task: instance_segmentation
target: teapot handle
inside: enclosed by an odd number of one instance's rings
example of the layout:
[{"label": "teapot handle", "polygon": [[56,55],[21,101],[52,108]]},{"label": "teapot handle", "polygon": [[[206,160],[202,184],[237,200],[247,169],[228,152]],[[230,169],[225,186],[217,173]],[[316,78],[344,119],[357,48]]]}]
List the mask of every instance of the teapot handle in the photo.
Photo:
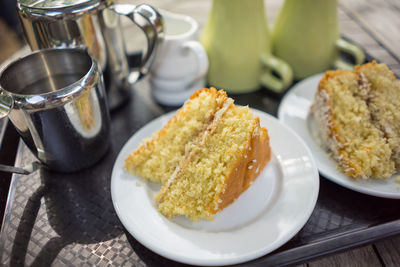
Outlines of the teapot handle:
[{"label": "teapot handle", "polygon": [[113,4],[110,8],[115,12],[120,15],[124,15],[130,19],[145,33],[147,40],[147,49],[146,53],[143,57],[143,59],[139,68],[139,75],[137,79],[139,79],[144,76],[148,73],[154,58],[155,52],[159,43],[162,39],[162,34],[164,30],[164,22],[162,17],[154,8],[149,5],[145,4],[136,5],[126,4]]},{"label": "teapot handle", "polygon": [[3,91],[0,91],[0,119],[5,118],[10,112],[13,107],[13,105],[14,101],[12,96],[8,94]]}]

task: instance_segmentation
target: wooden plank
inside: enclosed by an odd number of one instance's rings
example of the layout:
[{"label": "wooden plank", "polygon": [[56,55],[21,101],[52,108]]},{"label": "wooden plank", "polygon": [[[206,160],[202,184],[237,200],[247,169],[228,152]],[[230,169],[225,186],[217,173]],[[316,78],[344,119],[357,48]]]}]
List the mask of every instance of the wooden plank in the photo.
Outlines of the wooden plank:
[{"label": "wooden plank", "polygon": [[398,266],[400,262],[400,236],[396,237],[378,242],[377,241],[374,245],[379,253],[380,256],[383,262],[386,266]]},{"label": "wooden plank", "polygon": [[354,33],[350,33],[348,32],[344,29],[342,29],[341,34],[345,37],[359,45],[361,47],[368,51],[368,50],[373,49],[379,49],[383,50],[382,48],[376,40],[371,37],[371,36],[364,32]]},{"label": "wooden plank", "polygon": [[308,263],[308,267],[331,266],[338,266],[343,267],[347,266],[356,267],[363,267],[367,266],[372,267],[381,267],[382,265],[379,260],[379,259],[372,246],[367,246],[359,248],[353,250],[334,255],[315,260]]},{"label": "wooden plank", "polygon": [[399,32],[400,26],[400,22],[399,9],[394,7],[394,6],[391,2],[378,0],[351,0],[353,1],[340,0],[340,5],[364,27],[371,33],[395,55],[400,60],[400,49],[399,51],[400,36]]},{"label": "wooden plank", "polygon": [[396,0],[384,0],[386,1],[395,8],[399,10],[397,11],[400,11],[400,1]]},{"label": "wooden plank", "polygon": [[399,64],[398,60],[394,58],[394,57],[385,50],[381,49],[369,49],[368,52],[371,56],[379,61],[384,63],[388,65],[394,65]]},{"label": "wooden plank", "polygon": [[351,34],[358,34],[363,31],[361,27],[358,23],[353,20],[340,20],[339,23],[341,32],[345,32]]}]

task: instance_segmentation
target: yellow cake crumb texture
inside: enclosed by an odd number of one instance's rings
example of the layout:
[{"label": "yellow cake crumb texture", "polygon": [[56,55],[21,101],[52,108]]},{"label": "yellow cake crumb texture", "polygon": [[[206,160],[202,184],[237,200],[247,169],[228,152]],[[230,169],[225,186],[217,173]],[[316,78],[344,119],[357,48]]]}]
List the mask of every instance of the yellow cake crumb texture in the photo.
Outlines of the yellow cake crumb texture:
[{"label": "yellow cake crumb texture", "polygon": [[250,184],[258,175],[270,159],[269,135],[266,129],[260,127],[258,118],[254,117],[248,107],[238,107],[233,104],[233,100],[227,97],[225,92],[212,89],[199,90],[191,98],[177,113],[165,127],[148,140],[127,158],[125,166],[127,171],[149,180],[159,182],[163,185],[161,191],[155,196],[159,211],[168,218],[178,215],[183,215],[194,221],[201,219],[212,219],[212,215],[233,202]]},{"label": "yellow cake crumb texture", "polygon": [[177,164],[185,154],[185,145],[199,134],[206,124],[211,120],[214,113],[227,98],[226,93],[221,91],[217,92],[214,88],[210,90],[201,90],[184,105],[162,130],[155,133],[152,138],[145,140],[141,146],[126,159],[125,164],[127,171],[154,182],[165,183],[173,173]]},{"label": "yellow cake crumb texture", "polygon": [[385,65],[372,62],[355,68],[354,72],[339,70],[326,72],[319,84],[311,110],[318,127],[320,139],[336,161],[339,169],[347,175],[354,178],[370,178],[381,179],[391,177],[400,166],[400,127],[400,102],[395,100],[400,98],[400,89],[399,84],[391,71]]}]

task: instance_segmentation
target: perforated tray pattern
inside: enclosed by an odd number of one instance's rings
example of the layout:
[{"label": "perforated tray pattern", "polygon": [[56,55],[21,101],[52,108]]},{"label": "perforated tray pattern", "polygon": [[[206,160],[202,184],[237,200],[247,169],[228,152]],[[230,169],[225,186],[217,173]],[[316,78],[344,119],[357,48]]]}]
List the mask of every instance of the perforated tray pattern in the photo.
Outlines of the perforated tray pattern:
[{"label": "perforated tray pattern", "polygon": [[[146,266],[133,251],[127,240],[122,227],[114,211],[110,197],[109,176],[100,174],[88,175],[77,175],[71,176],[54,174],[41,170],[27,176],[16,176],[15,195],[10,219],[3,229],[6,237],[1,260],[2,265],[19,266],[44,266],[49,265],[53,262],[60,266],[105,266],[109,265],[120,266]],[[28,150],[23,148],[21,165],[27,164],[34,159]]]}]

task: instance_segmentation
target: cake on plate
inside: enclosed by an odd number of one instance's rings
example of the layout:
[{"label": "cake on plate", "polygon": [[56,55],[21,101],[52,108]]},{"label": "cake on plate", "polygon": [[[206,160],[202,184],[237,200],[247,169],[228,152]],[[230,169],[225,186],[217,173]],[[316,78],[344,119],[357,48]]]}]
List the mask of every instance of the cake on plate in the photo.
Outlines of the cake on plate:
[{"label": "cake on plate", "polygon": [[385,64],[379,64],[374,61],[361,66],[357,66],[353,72],[340,70],[326,72],[320,82],[311,108],[311,112],[318,128],[319,137],[322,143],[337,163],[339,169],[347,175],[354,178],[372,178],[381,179],[391,177],[399,167],[400,125],[400,102],[395,100],[400,98],[400,86],[394,75]]},{"label": "cake on plate", "polygon": [[125,167],[128,172],[148,180],[162,183],[161,191],[155,196],[159,211],[169,218],[178,215],[183,215],[195,221],[202,219],[212,219],[213,215],[235,201],[251,184],[261,172],[271,157],[268,132],[265,128],[261,127],[259,118],[253,116],[249,107],[234,105],[233,100],[227,96],[224,91],[212,88],[198,90],[166,125],[166,126],[140,145],[138,149],[128,156],[125,162]]},{"label": "cake on plate", "polygon": [[153,134],[152,138],[145,140],[141,146],[126,159],[126,167],[127,171],[140,177],[151,181],[163,184],[171,177],[179,161],[181,161],[185,154],[185,145],[199,135],[207,126],[212,121],[213,117],[217,110],[221,109],[228,98],[225,92],[214,89],[201,89],[194,93],[186,103],[166,125],[163,129]]}]

